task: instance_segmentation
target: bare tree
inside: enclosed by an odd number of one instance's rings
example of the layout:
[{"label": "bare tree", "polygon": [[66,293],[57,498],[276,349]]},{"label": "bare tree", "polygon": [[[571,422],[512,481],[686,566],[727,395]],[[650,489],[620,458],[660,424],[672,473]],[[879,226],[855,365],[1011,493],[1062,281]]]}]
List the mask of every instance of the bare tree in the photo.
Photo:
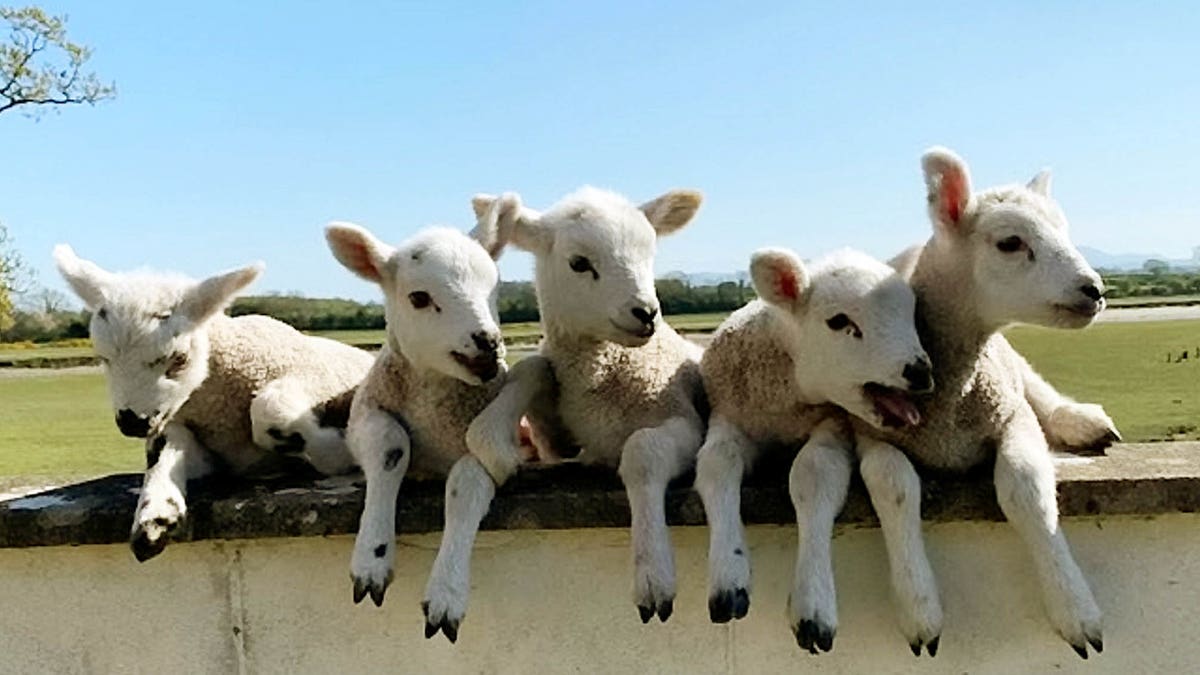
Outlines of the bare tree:
[{"label": "bare tree", "polygon": [[24,262],[16,250],[6,226],[0,223],[0,334],[12,327],[15,297],[25,291],[30,279],[30,273]]},{"label": "bare tree", "polygon": [[10,31],[9,41],[0,45],[0,113],[22,107],[33,117],[49,107],[86,103],[90,105],[116,96],[115,85],[102,83],[94,72],[84,72],[84,66],[92,54],[91,48],[68,40],[65,28],[66,16],[51,16],[37,6],[19,8],[0,7],[0,19],[7,23]]}]

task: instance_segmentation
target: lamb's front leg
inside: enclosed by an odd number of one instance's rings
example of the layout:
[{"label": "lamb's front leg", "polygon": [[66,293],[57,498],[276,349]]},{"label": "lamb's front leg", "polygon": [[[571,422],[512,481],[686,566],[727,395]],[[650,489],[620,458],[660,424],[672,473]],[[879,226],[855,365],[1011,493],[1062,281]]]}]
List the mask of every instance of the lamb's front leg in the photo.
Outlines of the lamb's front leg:
[{"label": "lamb's front leg", "polygon": [[915,657],[920,655],[923,645],[931,656],[937,655],[942,628],[943,615],[935,579],[927,557],[922,536],[920,511],[921,491],[920,480],[912,464],[903,453],[891,445],[860,433],[855,443],[860,459],[860,471],[881,526],[889,559],[893,591],[899,605],[901,628]]},{"label": "lamb's front leg", "polygon": [[505,385],[495,398],[469,425],[465,441],[471,453],[456,461],[447,479],[445,491],[445,525],[440,547],[428,581],[422,606],[426,619],[425,638],[430,638],[440,630],[452,642],[456,641],[459,627],[465,615],[468,596],[470,559],[479,525],[494,497],[496,484],[502,484],[518,469],[521,459],[518,425],[522,416],[537,396],[543,393],[549,377],[548,363],[540,357],[531,357],[518,363],[509,374]]},{"label": "lamb's front leg", "polygon": [[711,621],[717,624],[743,618],[748,613],[751,578],[748,547],[745,541],[744,528],[740,515],[740,501],[742,481],[747,464],[753,461],[754,445],[740,429],[719,414],[711,418],[704,443],[697,457],[695,487],[702,499],[710,532],[710,545],[708,558],[709,580],[708,607]]},{"label": "lamb's front leg", "polygon": [[547,395],[552,386],[552,376],[549,363],[544,357],[535,355],[526,358],[516,364],[508,374],[504,385],[491,402],[468,426],[465,441],[468,448],[484,467],[498,485],[502,485],[516,472],[522,461],[522,454],[519,433],[520,421],[536,400]]},{"label": "lamb's front leg", "polygon": [[457,639],[459,627],[465,615],[469,589],[469,562],[479,525],[495,495],[495,485],[491,477],[477,458],[472,455],[466,455],[456,462],[447,479],[445,489],[445,523],[441,544],[428,581],[422,606],[426,621],[425,638],[432,638],[440,629],[452,643]]},{"label": "lamb's front leg", "polygon": [[382,604],[386,590],[392,579],[395,554],[395,519],[399,489],[411,459],[411,441],[401,422],[388,412],[376,407],[366,411],[361,419],[353,420],[347,438],[353,453],[363,470],[366,480],[366,495],[351,562],[354,603],[359,603],[369,594],[376,607]]},{"label": "lamb's front leg", "polygon": [[171,534],[176,531],[186,516],[186,499],[187,481],[207,475],[213,468],[208,451],[200,445],[190,430],[182,424],[168,423],[161,433],[149,437],[146,444],[147,468],[133,521],[131,536],[131,548],[137,560],[142,563],[161,553],[167,544]]},{"label": "lamb's front leg", "polygon": [[1088,658],[1087,644],[1098,652],[1103,650],[1101,612],[1081,571],[1074,560],[1059,524],[1054,466],[1046,443],[1033,415],[1019,415],[1011,422],[999,444],[995,470],[995,485],[1000,506],[1031,552],[1050,621],[1056,630],[1072,647],[1081,658]]},{"label": "lamb's front leg", "polygon": [[635,570],[634,597],[642,622],[646,624],[655,613],[663,623],[671,616],[676,589],[674,559],[665,513],[665,493],[669,481],[680,475],[690,467],[703,440],[703,425],[698,421],[676,416],[657,427],[638,429],[624,443],[619,469],[629,500],[632,519],[632,538]]},{"label": "lamb's front leg", "polygon": [[843,420],[827,419],[817,426],[794,460],[789,477],[789,490],[796,514],[799,534],[797,555],[788,607],[792,630],[800,647],[815,655],[819,650],[827,652],[831,650],[838,623],[835,586],[832,567],[831,546],[834,522],[844,505],[850,480],[853,445]]},{"label": "lamb's front leg", "polygon": [[1050,446],[1055,448],[1086,455],[1102,454],[1105,449],[1122,438],[1113,421],[1100,405],[1075,401],[1063,395],[1041,377],[1020,354],[1012,349],[1013,363],[1020,371],[1026,400],[1032,408]]}]

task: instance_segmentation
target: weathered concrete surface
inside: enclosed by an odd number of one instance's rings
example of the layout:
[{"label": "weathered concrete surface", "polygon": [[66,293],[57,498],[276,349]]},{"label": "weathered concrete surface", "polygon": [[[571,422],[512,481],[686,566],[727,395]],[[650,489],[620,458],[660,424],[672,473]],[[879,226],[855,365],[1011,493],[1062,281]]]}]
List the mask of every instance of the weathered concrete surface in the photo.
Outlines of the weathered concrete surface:
[{"label": "weathered concrete surface", "polygon": [[482,533],[473,557],[470,605],[456,644],[423,638],[420,601],[439,540],[437,533],[400,536],[395,578],[382,608],[352,604],[348,570],[353,538],[342,536],[181,543],[143,565],[135,562],[126,545],[0,549],[0,673],[546,673],[936,673],[981,675],[1019,673],[1191,673],[1200,662],[1195,611],[1200,607],[1200,514],[1153,516],[1084,516],[1065,520],[1065,532],[1105,614],[1105,652],[1082,662],[1053,632],[1044,617],[1028,554],[1009,525],[987,521],[931,523],[924,528],[946,615],[939,656],[914,659],[897,627],[880,531],[861,527],[842,527],[833,545],[840,621],[834,652],[813,658],[796,647],[784,613],[795,553],[795,526],[757,525],[747,529],[755,586],[747,619],[720,627],[709,623],[706,606],[706,527],[673,528],[679,587],[674,616],[666,623],[641,624],[631,598],[631,557],[626,529],[490,531]]},{"label": "weathered concrete surface", "polygon": [[[191,486],[189,521],[176,540],[236,539],[345,534],[355,532],[363,498],[361,479],[346,478],[312,482],[279,482],[251,485],[206,481]],[[1200,443],[1126,444],[1111,449],[1108,456],[1074,460],[1059,467],[1059,501],[1063,515],[1148,515],[1200,511]],[[120,474],[0,503],[0,547],[14,547],[119,543],[128,538],[140,477]],[[566,464],[557,468],[528,470],[500,490],[483,529],[570,529],[629,526],[629,512],[624,492],[616,476]],[[928,521],[1000,520],[988,471],[972,477],[954,479],[928,477],[924,484],[923,515]],[[786,486],[787,466],[763,466],[749,480],[743,492],[743,517],[748,524],[787,524],[795,521]],[[403,487],[398,506],[398,532],[405,533],[435,532],[442,528],[442,484],[410,481]],[[703,525],[705,516],[699,499],[684,479],[668,495],[668,516],[672,525]],[[874,516],[860,484],[855,486],[840,520],[844,523],[874,524]]]}]

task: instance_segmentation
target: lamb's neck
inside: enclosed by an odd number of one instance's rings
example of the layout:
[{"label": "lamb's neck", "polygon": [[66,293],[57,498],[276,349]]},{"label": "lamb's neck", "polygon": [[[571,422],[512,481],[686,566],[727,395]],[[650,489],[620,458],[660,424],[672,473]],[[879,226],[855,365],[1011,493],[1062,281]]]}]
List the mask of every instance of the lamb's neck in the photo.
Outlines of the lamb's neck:
[{"label": "lamb's neck", "polygon": [[567,350],[573,352],[585,352],[598,349],[604,345],[604,340],[569,329],[559,322],[543,317],[541,324],[543,335],[543,342],[542,349],[544,353]]},{"label": "lamb's neck", "polygon": [[979,314],[975,291],[975,282],[970,268],[965,262],[970,259],[961,252],[940,244],[935,238],[923,251],[912,277],[912,286],[917,298],[916,320],[920,338],[934,365],[936,380],[953,380],[955,374],[969,372],[978,360],[987,342],[1000,327],[988,325]]},{"label": "lamb's neck", "polygon": [[393,337],[389,335],[387,341],[387,350],[388,366],[391,376],[402,382],[416,384],[425,384],[432,385],[440,382],[455,381],[456,380],[435,370],[426,368],[419,368],[406,357]]}]

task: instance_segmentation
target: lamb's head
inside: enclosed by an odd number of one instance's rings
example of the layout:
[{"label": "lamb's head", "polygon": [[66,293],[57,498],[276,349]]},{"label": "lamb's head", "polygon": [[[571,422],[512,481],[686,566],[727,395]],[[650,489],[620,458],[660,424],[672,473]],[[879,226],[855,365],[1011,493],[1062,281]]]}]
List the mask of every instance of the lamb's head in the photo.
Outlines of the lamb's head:
[{"label": "lamb's head", "polygon": [[[660,307],[655,289],[653,266],[657,237],[679,230],[689,222],[701,204],[701,195],[696,191],[673,190],[639,207],[615,193],[584,187],[541,214],[524,206],[515,211],[513,221],[502,224],[501,229],[511,230],[511,243],[536,255],[536,286],[540,311],[547,330],[600,339],[635,347],[645,344],[654,333],[660,320]],[[477,214],[486,214],[497,198],[478,194],[472,201]]]},{"label": "lamb's head", "polygon": [[923,156],[922,163],[928,191],[929,209],[935,231],[932,244],[971,269],[970,279],[977,311],[985,324],[994,328],[1017,322],[1060,327],[1079,328],[1090,324],[1105,306],[1103,282],[1069,240],[1067,219],[1050,193],[1050,172],[1042,171],[1025,185],[1001,186],[973,194],[968,167],[962,159],[945,148],[933,148]]},{"label": "lamb's head", "polygon": [[751,259],[751,278],[758,295],[776,314],[780,338],[793,358],[797,385],[804,400],[813,403],[831,402],[876,427],[899,427],[919,424],[920,416],[911,396],[932,391],[933,383],[930,361],[919,340],[915,324],[915,296],[910,286],[889,266],[855,251],[841,251],[805,266],[795,254],[785,249],[770,248],[757,251]]},{"label": "lamb's head", "polygon": [[505,349],[498,322],[497,299],[499,276],[495,261],[505,245],[497,226],[502,211],[519,207],[519,202],[497,202],[489,217],[484,217],[470,236],[452,228],[428,228],[397,247],[387,245],[359,226],[346,223],[332,223],[325,233],[335,258],[354,273],[378,284],[383,289],[389,340],[415,367],[436,372],[475,385],[492,380],[505,368]]},{"label": "lamb's head", "polygon": [[53,252],[60,273],[92,314],[89,330],[95,352],[104,368],[117,426],[125,436],[142,437],[158,432],[209,374],[209,342],[206,324],[232,301],[236,294],[258,277],[264,267],[260,263],[196,282],[182,277],[143,273],[114,273],[103,270],[95,263],[79,258],[68,245],[58,245]]}]

